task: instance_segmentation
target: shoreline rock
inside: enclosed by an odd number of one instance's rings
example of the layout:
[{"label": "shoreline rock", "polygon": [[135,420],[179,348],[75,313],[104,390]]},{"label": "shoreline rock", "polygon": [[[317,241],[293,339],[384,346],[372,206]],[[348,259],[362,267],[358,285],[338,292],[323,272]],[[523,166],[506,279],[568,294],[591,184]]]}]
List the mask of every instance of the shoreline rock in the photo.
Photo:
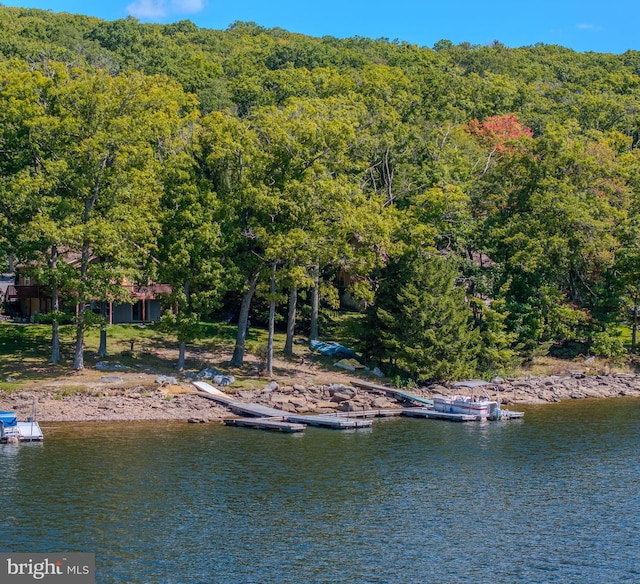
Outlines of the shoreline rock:
[{"label": "shoreline rock", "polygon": [[[0,392],[0,410],[14,410],[21,420],[33,415],[34,403],[36,418],[41,422],[132,421],[155,420],[178,420],[204,422],[220,422],[234,415],[224,407],[197,395],[194,387],[163,383],[159,386],[123,388],[109,387],[93,391],[78,391],[69,395],[45,390],[24,391],[16,393]],[[577,370],[565,375],[555,375],[525,378],[496,378],[488,395],[506,405],[553,403],[572,399],[630,397],[640,397],[640,374],[585,375]],[[405,405],[378,392],[356,388],[344,383],[327,385],[307,384],[287,385],[285,380],[267,382],[262,390],[237,389],[229,392],[239,401],[252,402],[296,413],[328,413],[399,408]],[[407,389],[412,393],[425,397],[460,393],[452,384],[431,384],[424,387]]]}]

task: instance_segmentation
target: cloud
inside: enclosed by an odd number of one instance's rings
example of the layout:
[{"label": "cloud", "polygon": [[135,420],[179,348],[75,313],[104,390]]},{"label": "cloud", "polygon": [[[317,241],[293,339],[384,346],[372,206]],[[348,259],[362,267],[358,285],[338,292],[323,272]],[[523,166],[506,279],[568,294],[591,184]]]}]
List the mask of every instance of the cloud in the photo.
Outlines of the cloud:
[{"label": "cloud", "polygon": [[136,1],[126,7],[128,13],[138,18],[149,19],[161,18],[167,15],[167,8],[164,0],[134,0]]},{"label": "cloud", "polygon": [[206,0],[136,0],[126,7],[128,13],[138,18],[152,20],[159,19],[173,15],[198,13],[204,10]]},{"label": "cloud", "polygon": [[202,11],[205,7],[205,0],[171,0],[170,7],[171,5],[171,11],[177,13],[197,13]]},{"label": "cloud", "polygon": [[581,30],[590,30],[597,31],[602,30],[604,29],[600,26],[586,23],[581,23],[575,27]]}]

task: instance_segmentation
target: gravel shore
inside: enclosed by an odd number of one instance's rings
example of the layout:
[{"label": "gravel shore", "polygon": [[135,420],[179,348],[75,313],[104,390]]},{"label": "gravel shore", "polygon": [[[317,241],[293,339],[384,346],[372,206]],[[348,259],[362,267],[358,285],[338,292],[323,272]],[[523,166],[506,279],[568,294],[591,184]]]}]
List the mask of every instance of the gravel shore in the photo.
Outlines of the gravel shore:
[{"label": "gravel shore", "polygon": [[[22,421],[32,415],[35,406],[36,417],[40,422],[67,421],[180,420],[195,422],[219,422],[232,415],[228,409],[198,395],[195,387],[187,381],[170,384],[154,381],[130,387],[122,377],[122,383],[111,381],[72,392],[47,389],[0,393],[0,410],[14,410]],[[240,401],[258,403],[287,411],[301,413],[324,413],[396,408],[404,405],[382,393],[351,386],[346,378],[342,376],[341,382],[332,384],[296,383],[289,384],[286,380],[264,382],[264,388],[252,391],[233,388],[223,388]],[[552,403],[572,399],[597,398],[612,398],[622,396],[640,397],[640,374],[585,375],[579,371],[568,374],[530,378],[508,379],[496,378],[489,396],[498,397],[504,405]],[[410,392],[427,397],[457,393],[453,385],[434,384],[419,388],[409,388]],[[384,383],[372,378],[372,383]]]}]

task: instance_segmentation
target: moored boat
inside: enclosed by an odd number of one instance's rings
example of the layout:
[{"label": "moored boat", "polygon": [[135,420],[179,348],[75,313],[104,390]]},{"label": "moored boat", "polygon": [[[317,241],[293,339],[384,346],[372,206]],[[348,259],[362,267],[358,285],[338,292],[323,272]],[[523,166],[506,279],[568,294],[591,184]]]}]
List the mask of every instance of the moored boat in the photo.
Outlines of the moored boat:
[{"label": "moored boat", "polygon": [[0,411],[0,443],[13,443],[39,441],[43,441],[43,434],[38,422],[31,418],[26,421],[18,421],[15,413],[8,411]]},{"label": "moored boat", "polygon": [[515,412],[501,409],[499,399],[490,399],[487,393],[487,387],[492,384],[481,380],[473,380],[459,382],[454,385],[455,388],[465,388],[468,393],[449,396],[433,397],[433,409],[438,412],[455,414],[472,415],[478,420],[496,420],[520,418],[524,416],[524,412]]},{"label": "moored boat", "polygon": [[461,395],[456,395],[445,397],[433,397],[434,410],[440,412],[470,415],[475,416],[478,420],[495,419],[496,413],[498,406],[497,402],[484,398],[478,398]]}]

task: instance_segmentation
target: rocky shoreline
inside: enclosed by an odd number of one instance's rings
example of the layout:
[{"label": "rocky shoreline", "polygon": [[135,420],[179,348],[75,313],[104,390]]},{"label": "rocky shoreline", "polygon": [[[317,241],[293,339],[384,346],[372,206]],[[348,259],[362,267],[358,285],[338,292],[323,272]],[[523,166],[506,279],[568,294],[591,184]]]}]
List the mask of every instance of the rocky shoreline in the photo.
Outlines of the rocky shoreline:
[{"label": "rocky shoreline", "polygon": [[[159,378],[149,384],[130,387],[116,383],[97,389],[89,389],[68,394],[47,390],[35,390],[0,394],[0,410],[14,410],[20,419],[31,417],[35,408],[36,417],[40,422],[170,420],[181,420],[193,422],[221,422],[232,415],[228,409],[198,395],[194,386],[187,382],[167,383],[166,379]],[[223,388],[240,401],[257,403],[295,413],[327,413],[399,408],[405,405],[381,392],[362,389],[345,382],[326,385],[307,383],[288,384],[286,380],[265,382],[263,389],[253,390]],[[566,400],[592,398],[640,397],[640,375],[631,374],[587,375],[580,372],[564,375],[556,375],[531,378],[506,379],[496,378],[490,396],[498,398],[505,405],[553,403]],[[425,387],[408,389],[412,393],[427,397],[457,393],[453,385],[433,384]]]}]

